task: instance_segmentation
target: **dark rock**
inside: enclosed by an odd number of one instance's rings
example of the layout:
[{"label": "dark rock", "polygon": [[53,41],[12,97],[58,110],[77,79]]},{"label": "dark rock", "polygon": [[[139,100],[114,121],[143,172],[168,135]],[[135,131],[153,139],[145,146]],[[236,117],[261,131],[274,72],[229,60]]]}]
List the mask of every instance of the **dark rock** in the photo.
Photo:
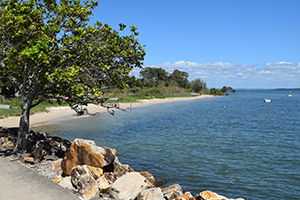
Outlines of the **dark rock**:
[{"label": "dark rock", "polygon": [[[31,130],[30,130],[28,135],[27,142],[27,147],[26,151],[27,153],[31,153],[31,156],[35,158],[36,161],[40,161],[51,155],[59,158],[63,158],[70,147],[71,143],[71,142],[58,137],[52,136],[44,132],[35,132]],[[10,128],[0,127],[0,137],[5,137],[15,145],[17,138],[19,128]],[[1,141],[0,144],[1,146]]]},{"label": "dark rock", "polygon": [[29,135],[28,136],[27,150],[28,152],[32,152],[32,156],[37,160],[41,160],[46,158],[46,156],[50,155],[54,155],[58,157],[59,158],[63,158],[70,147],[71,143],[71,142],[58,137],[52,136],[44,132],[38,132],[30,131]]}]

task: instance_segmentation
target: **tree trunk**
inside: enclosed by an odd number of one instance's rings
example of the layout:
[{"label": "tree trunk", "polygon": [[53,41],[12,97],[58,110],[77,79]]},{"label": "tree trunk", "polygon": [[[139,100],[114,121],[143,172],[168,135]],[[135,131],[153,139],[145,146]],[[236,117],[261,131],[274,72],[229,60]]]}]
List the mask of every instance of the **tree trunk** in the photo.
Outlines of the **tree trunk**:
[{"label": "tree trunk", "polygon": [[20,118],[18,134],[17,143],[15,148],[15,152],[19,153],[23,153],[26,151],[27,145],[27,140],[29,131],[29,127],[30,111],[31,101],[22,101],[22,113]]}]

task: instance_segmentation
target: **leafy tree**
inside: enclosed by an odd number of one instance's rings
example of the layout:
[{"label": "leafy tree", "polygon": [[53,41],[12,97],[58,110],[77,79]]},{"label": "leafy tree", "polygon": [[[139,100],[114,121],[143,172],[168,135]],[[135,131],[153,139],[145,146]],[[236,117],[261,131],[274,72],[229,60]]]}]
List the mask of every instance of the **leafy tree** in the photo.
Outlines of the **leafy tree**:
[{"label": "leafy tree", "polygon": [[207,90],[207,86],[205,81],[204,81],[199,78],[194,79],[196,80],[191,81],[191,82],[190,84],[193,91],[198,93],[199,92],[202,90]]},{"label": "leafy tree", "polygon": [[166,83],[168,79],[169,75],[169,73],[165,71],[165,70],[161,68],[157,68],[147,67],[148,68],[143,68],[140,72],[140,76],[144,85],[144,86],[149,87],[157,87],[159,83],[165,82]]},{"label": "leafy tree", "polygon": [[228,94],[228,92],[232,92],[235,93],[236,91],[231,87],[223,86],[223,88],[221,90],[222,92]]},{"label": "leafy tree", "polygon": [[189,74],[186,72],[181,71],[177,69],[175,69],[171,75],[169,77],[170,81],[173,81],[177,83],[179,87],[186,88],[190,88],[190,84],[188,80],[188,78]]},{"label": "leafy tree", "polygon": [[[104,106],[103,99],[93,98],[102,94],[101,88],[117,87],[122,88],[127,86],[128,75],[134,67],[141,67],[145,54],[144,50],[136,38],[137,34],[135,25],[130,27],[132,34],[127,36],[120,36],[118,31],[114,30],[109,26],[98,22],[93,26],[87,24],[94,8],[99,3],[87,0],[83,4],[78,0],[0,0],[0,74],[5,73],[13,86],[17,96],[21,101],[22,113],[20,119],[18,137],[15,152],[21,152],[26,149],[29,126],[29,119],[30,109],[42,102],[50,99],[65,100],[77,113],[82,111],[77,106],[89,103],[99,103]],[[120,24],[120,32],[124,29],[126,25]]]}]

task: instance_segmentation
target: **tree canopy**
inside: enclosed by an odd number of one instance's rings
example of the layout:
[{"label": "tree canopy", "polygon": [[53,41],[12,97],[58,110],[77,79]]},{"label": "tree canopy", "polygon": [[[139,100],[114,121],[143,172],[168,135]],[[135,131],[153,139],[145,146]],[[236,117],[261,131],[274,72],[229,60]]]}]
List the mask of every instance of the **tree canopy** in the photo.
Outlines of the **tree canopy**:
[{"label": "tree canopy", "polygon": [[173,81],[178,84],[179,87],[186,88],[190,88],[190,84],[188,80],[189,74],[187,72],[181,71],[177,69],[176,68],[170,76],[170,80]]},{"label": "tree canopy", "polygon": [[[86,1],[82,4],[79,0],[0,0],[0,74],[5,74],[13,86],[17,96],[21,101],[22,114],[20,120],[18,139],[16,149],[20,151],[24,150],[29,127],[29,114],[31,108],[48,99],[66,100],[74,108],[81,104],[100,101],[93,97],[101,95],[103,87],[117,87],[122,88],[127,86],[128,75],[134,67],[142,67],[145,51],[136,38],[138,34],[136,26],[131,26],[131,35],[121,37],[117,30],[113,30],[109,25],[98,22],[93,26],[88,24],[92,11],[99,3],[92,1]],[[127,26],[120,23],[120,32]]]},{"label": "tree canopy", "polygon": [[143,85],[147,87],[155,87],[157,86],[159,82],[165,82],[165,84],[167,84],[169,77],[169,73],[165,70],[161,68],[156,68],[149,67],[141,69],[140,74]]},{"label": "tree canopy", "polygon": [[198,93],[199,92],[202,90],[207,90],[207,86],[205,81],[201,80],[200,78],[196,78],[196,79],[191,81],[190,84],[193,91]]}]

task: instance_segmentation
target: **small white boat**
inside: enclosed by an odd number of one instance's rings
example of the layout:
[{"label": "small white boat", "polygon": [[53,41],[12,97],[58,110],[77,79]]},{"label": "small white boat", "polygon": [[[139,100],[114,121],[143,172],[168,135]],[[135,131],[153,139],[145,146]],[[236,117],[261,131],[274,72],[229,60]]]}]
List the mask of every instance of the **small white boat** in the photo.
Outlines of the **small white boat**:
[{"label": "small white boat", "polygon": [[292,94],[287,94],[288,97],[292,97]]},{"label": "small white boat", "polygon": [[264,102],[268,102],[267,103],[271,102],[271,99],[264,99]]}]

